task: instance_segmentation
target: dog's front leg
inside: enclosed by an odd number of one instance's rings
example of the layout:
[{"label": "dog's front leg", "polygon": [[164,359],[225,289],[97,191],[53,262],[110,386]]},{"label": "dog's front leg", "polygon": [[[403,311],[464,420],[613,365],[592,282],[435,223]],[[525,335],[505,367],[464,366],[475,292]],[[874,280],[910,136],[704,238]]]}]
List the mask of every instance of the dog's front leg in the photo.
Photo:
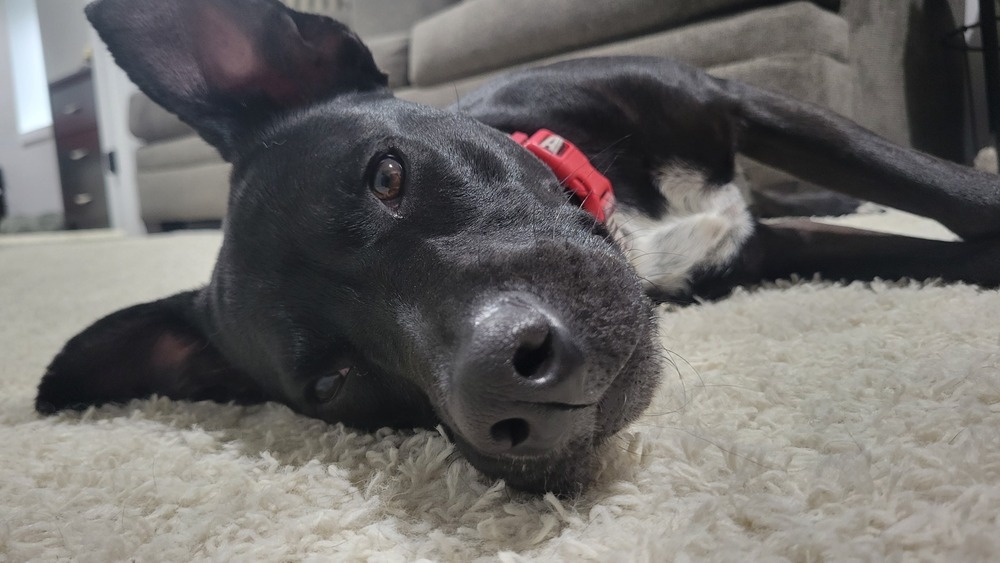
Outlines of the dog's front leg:
[{"label": "dog's front leg", "polygon": [[841,280],[904,279],[941,279],[945,281],[960,281],[994,287],[1000,285],[1000,241],[985,240],[966,242],[951,242],[916,238],[824,224],[802,219],[759,225],[748,246],[747,255],[752,256],[747,265],[753,277],[763,280],[785,279],[793,275],[806,276],[819,275],[826,279]]},{"label": "dog's front leg", "polygon": [[728,83],[727,88],[743,124],[740,133],[740,153],[787,171],[801,178],[843,193],[937,220],[964,239],[1000,239],[1000,180],[997,176],[895,145],[851,121],[825,109],[738,83]]}]

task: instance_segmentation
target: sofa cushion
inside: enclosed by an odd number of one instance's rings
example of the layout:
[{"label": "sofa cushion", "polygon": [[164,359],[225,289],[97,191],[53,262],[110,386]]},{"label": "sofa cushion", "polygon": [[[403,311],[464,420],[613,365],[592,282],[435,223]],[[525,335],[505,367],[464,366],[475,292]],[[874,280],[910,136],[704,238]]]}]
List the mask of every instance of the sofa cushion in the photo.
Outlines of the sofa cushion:
[{"label": "sofa cushion", "polygon": [[286,5],[295,10],[310,13],[315,13],[325,15],[337,20],[351,27],[352,5],[344,0],[282,0]]},{"label": "sofa cushion", "polygon": [[786,53],[818,53],[846,63],[849,57],[849,24],[839,16],[809,2],[802,1],[753,10],[735,15],[577,52],[574,56],[602,56],[625,53],[653,56],[667,56],[704,68]]},{"label": "sofa cushion", "polygon": [[[734,77],[754,77],[753,69],[759,70],[766,83],[773,81],[777,89],[786,91],[798,97],[819,103],[839,104],[842,94],[830,94],[830,100],[822,99],[823,93],[806,94],[807,84],[795,85],[789,83],[790,77],[777,72],[777,68],[787,69],[809,61],[796,56],[816,54],[822,62],[817,72],[826,72],[833,67],[840,76],[848,71],[842,63],[848,58],[849,25],[841,18],[806,1],[758,9],[732,16],[654,34],[535,61],[524,66],[536,66],[573,58],[592,56],[641,55],[670,57],[704,68],[717,67],[754,60],[751,66],[737,65],[727,71]],[[461,95],[474,89],[488,80],[512,69],[505,69],[429,88],[408,89],[397,91],[399,97],[413,101],[443,106],[460,101]],[[783,63],[770,66],[764,62],[772,59]],[[813,87],[822,88],[827,85],[823,79]],[[849,86],[849,82],[834,89]],[[836,104],[835,109],[847,109]]]},{"label": "sofa cushion", "polygon": [[[688,1],[642,0],[468,0],[414,25],[410,54],[410,83],[419,86],[429,86],[535,59],[654,31],[669,29],[698,20],[775,2],[766,0],[710,0]],[[817,0],[830,5],[828,0]]]},{"label": "sofa cushion", "polygon": [[[350,10],[351,14],[349,24],[357,34],[366,40],[385,34],[396,34],[409,31],[416,22],[455,3],[459,0],[352,0]],[[308,3],[308,0],[298,0],[304,2]]]},{"label": "sofa cushion", "polygon": [[408,32],[378,36],[366,41],[378,68],[389,75],[389,86],[393,88],[408,85],[407,75],[410,37]]},{"label": "sofa cushion", "polygon": [[129,124],[132,134],[145,142],[153,142],[185,136],[193,134],[193,129],[178,118],[153,101],[143,93],[137,92],[130,98],[129,117]]},{"label": "sofa cushion", "polygon": [[139,171],[172,169],[222,162],[220,155],[215,148],[196,135],[188,135],[183,137],[149,144],[138,149],[136,153],[136,163]]},{"label": "sofa cushion", "polygon": [[220,162],[167,170],[139,171],[137,177],[140,207],[142,219],[148,223],[179,222],[195,222],[221,219],[225,216],[229,190],[228,182],[231,166],[221,161]]},{"label": "sofa cushion", "polygon": [[853,84],[853,72],[849,66],[823,55],[812,53],[804,54],[787,54],[730,64],[711,68],[708,73],[721,78],[740,81],[826,107],[848,117],[852,116]]}]

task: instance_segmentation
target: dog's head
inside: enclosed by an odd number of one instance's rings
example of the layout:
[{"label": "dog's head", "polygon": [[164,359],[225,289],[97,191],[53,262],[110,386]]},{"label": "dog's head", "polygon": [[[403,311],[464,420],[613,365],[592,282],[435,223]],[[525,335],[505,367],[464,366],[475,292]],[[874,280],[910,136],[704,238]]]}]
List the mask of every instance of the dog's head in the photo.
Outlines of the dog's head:
[{"label": "dog's head", "polygon": [[526,490],[575,492],[591,479],[600,445],[647,406],[659,375],[651,307],[633,270],[594,217],[569,204],[554,174],[508,136],[463,115],[394,99],[365,45],[345,27],[325,17],[297,13],[272,0],[100,0],[87,13],[120,64],[146,93],[190,124],[234,166],[224,241],[211,283],[204,289],[117,312],[75,337],[51,365],[41,385],[37,405],[41,411],[127,399],[157,393],[177,398],[284,402],[301,413],[362,428],[444,425],[467,458],[482,471]]}]

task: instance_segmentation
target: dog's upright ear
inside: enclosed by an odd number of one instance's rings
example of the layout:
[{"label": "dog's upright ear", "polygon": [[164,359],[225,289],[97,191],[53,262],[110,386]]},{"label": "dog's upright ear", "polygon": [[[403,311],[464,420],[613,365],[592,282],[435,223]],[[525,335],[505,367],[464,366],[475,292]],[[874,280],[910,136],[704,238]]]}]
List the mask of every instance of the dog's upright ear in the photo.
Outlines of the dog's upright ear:
[{"label": "dog's upright ear", "polygon": [[263,391],[245,374],[232,366],[206,337],[195,313],[194,303],[199,293],[191,291],[153,302],[126,308],[101,319],[70,340],[49,365],[39,385],[35,409],[46,415],[64,409],[79,409],[109,403],[121,403],[155,394],[176,399],[247,403],[263,402]]},{"label": "dog's upright ear", "polygon": [[229,161],[233,156],[233,145],[241,134],[282,110],[302,106],[351,91],[367,91],[387,87],[387,78],[376,66],[369,50],[349,28],[327,17],[293,11],[276,0],[98,0],[86,7],[87,17],[108,46],[116,61],[147,95],[191,125]]}]

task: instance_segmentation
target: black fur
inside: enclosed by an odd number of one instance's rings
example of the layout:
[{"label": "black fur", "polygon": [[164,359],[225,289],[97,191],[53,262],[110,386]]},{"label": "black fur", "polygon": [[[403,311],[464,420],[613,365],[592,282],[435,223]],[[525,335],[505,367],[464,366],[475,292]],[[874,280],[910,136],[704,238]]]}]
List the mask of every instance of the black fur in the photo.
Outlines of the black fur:
[{"label": "black fur", "polygon": [[[712,186],[730,182],[738,149],[816,180],[829,173],[865,188],[860,195],[941,218],[960,232],[980,239],[960,272],[938,262],[939,275],[997,284],[998,189],[995,179],[895,147],[825,111],[710,77],[678,63],[646,58],[592,59],[517,73],[463,99],[460,108],[444,111],[397,100],[356,35],[330,19],[294,13],[273,0],[98,0],[86,12],[120,64],[145,92],[193,126],[234,165],[224,241],[212,279],[205,288],[114,313],[73,338],[53,361],[40,384],[36,407],[44,413],[160,394],[179,399],[250,402],[277,400],[306,415],[365,428],[444,425],[463,453],[481,471],[529,491],[577,492],[591,480],[603,442],[638,416],[649,403],[661,372],[653,310],[637,275],[604,227],[570,204],[553,173],[504,133],[549,128],[574,141],[613,182],[621,204],[659,219],[671,213],[652,176],[658,168],[677,161],[701,171]],[[908,275],[924,248],[902,252],[909,257],[885,266],[884,253],[865,258],[864,243],[842,248],[833,240],[819,265],[803,259],[812,243],[799,232],[760,226],[743,253],[722,267],[695,271],[691,290],[721,295],[735,284],[829,268],[833,277],[848,263],[858,277]],[[406,171],[402,198],[383,203],[370,190],[380,163],[388,155]],[[908,188],[942,205],[930,205],[902,193]],[[920,169],[904,170],[894,158]]]}]

